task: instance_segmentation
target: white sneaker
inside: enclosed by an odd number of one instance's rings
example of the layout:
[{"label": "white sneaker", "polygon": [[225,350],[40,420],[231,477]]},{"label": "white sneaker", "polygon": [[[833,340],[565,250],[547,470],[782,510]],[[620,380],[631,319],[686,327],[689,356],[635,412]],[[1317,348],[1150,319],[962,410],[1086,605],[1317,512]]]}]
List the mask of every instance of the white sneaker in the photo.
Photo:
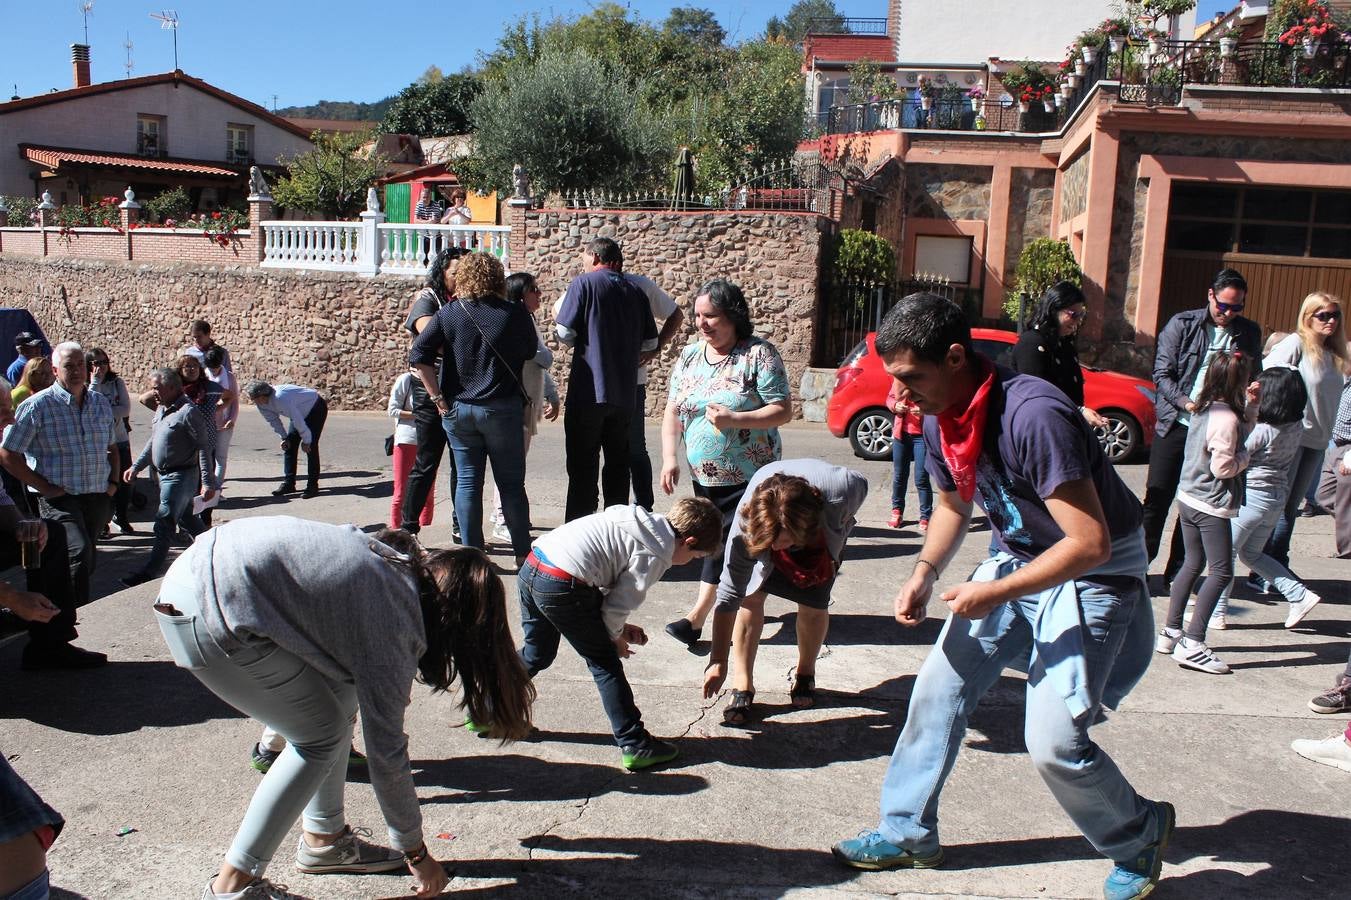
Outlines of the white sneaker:
[{"label": "white sneaker", "polygon": [[1231,671],[1229,667],[1215,656],[1204,642],[1183,637],[1171,653],[1173,659],[1184,667],[1211,674],[1227,674]]},{"label": "white sneaker", "polygon": [[1227,630],[1227,614],[1217,610],[1210,618],[1208,624],[1208,630]]},{"label": "white sneaker", "polygon": [[492,535],[493,539],[509,543],[512,541],[510,530],[503,524],[498,524],[493,528]]},{"label": "white sneaker", "polygon": [[1323,740],[1300,739],[1292,742],[1291,747],[1296,753],[1307,759],[1335,767],[1351,773],[1351,747],[1341,732]]},{"label": "white sneaker", "polygon": [[1172,653],[1182,637],[1182,631],[1164,627],[1156,637],[1155,652],[1162,654],[1168,654]]},{"label": "white sneaker", "polygon": [[1296,603],[1292,603],[1284,625],[1287,629],[1292,628],[1305,618],[1312,609],[1321,602],[1321,597],[1312,591],[1306,591],[1304,599]]},{"label": "white sneaker", "polygon": [[286,885],[277,885],[266,879],[258,879],[240,891],[222,894],[212,892],[213,879],[206,884],[201,900],[306,900],[301,895],[288,892]]},{"label": "white sneaker", "polygon": [[301,836],[296,856],[296,867],[299,871],[310,874],[343,873],[363,874],[396,871],[406,867],[402,853],[396,850],[375,845],[363,839],[372,835],[369,828],[350,829],[332,844],[324,847],[311,847]]}]

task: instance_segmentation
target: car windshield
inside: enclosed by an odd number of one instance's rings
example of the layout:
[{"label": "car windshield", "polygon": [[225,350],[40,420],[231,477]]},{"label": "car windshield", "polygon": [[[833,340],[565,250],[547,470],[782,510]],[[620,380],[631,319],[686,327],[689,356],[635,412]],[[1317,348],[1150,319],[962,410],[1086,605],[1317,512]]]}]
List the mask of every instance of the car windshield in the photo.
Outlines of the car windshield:
[{"label": "car windshield", "polygon": [[989,358],[999,365],[1011,368],[1013,367],[1013,356],[1014,344],[998,341],[977,339],[973,341],[976,350]]}]

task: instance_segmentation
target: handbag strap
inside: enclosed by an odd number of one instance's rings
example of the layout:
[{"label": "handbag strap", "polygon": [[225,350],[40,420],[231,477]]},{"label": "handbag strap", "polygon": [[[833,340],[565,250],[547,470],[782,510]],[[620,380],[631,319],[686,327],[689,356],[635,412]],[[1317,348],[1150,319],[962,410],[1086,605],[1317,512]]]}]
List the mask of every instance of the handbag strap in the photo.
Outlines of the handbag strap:
[{"label": "handbag strap", "polygon": [[497,350],[471,312],[467,301],[461,298],[459,304],[461,308],[480,333],[485,343],[517,384],[524,400],[528,403],[530,399],[520,379]]}]

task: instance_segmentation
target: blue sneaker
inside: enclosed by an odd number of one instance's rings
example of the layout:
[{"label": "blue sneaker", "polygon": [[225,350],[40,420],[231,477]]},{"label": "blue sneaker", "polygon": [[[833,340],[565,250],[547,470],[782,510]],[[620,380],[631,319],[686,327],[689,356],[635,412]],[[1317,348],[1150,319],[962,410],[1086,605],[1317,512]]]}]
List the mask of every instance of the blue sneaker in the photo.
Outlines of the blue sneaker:
[{"label": "blue sneaker", "polygon": [[1155,806],[1159,825],[1159,835],[1155,842],[1149,845],[1128,865],[1118,863],[1109,875],[1104,884],[1104,900],[1133,900],[1145,897],[1152,893],[1160,878],[1163,854],[1174,830],[1175,822],[1175,811],[1173,806],[1166,802],[1157,802]]},{"label": "blue sneaker", "polygon": [[944,855],[941,847],[930,856],[916,856],[909,851],[889,842],[876,830],[864,830],[856,837],[842,841],[833,846],[832,852],[836,859],[845,865],[863,870],[880,870],[896,868],[915,868],[919,869],[936,868],[942,863]]}]

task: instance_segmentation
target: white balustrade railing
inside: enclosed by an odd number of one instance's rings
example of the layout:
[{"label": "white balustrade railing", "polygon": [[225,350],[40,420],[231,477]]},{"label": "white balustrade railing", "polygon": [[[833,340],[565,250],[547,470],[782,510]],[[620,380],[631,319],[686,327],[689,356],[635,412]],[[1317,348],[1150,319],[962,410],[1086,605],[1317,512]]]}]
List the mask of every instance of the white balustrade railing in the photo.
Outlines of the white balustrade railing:
[{"label": "white balustrade railing", "polygon": [[264,235],[264,256],[261,266],[268,267],[316,269],[338,271],[357,271],[360,267],[363,223],[346,222],[295,221],[271,221],[262,223]]},{"label": "white balustrade railing", "polygon": [[425,274],[432,260],[444,249],[458,247],[491,252],[508,268],[510,226],[494,226],[382,223],[378,227],[380,253],[379,266],[381,271],[411,275]]},{"label": "white balustrade railing", "polygon": [[264,246],[263,267],[345,271],[371,276],[384,272],[407,276],[423,276],[438,252],[453,246],[493,253],[508,267],[510,226],[492,226],[385,223],[381,213],[364,212],[359,222],[293,221],[267,221],[262,223]]}]

